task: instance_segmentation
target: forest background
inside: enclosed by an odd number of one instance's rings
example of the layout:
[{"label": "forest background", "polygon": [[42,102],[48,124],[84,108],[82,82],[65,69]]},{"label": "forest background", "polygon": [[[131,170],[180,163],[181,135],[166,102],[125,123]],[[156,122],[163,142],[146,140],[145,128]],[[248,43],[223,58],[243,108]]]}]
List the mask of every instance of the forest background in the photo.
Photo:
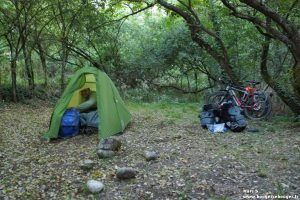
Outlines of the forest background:
[{"label": "forest background", "polygon": [[66,0],[0,0],[0,100],[14,102],[35,97],[49,99],[60,96],[69,79],[76,70],[85,66],[94,66],[106,72],[117,85],[125,99],[132,101],[186,101],[199,102],[207,93],[220,88],[218,77],[226,77],[239,85],[246,80],[263,81],[261,89],[272,91],[277,95],[273,100],[277,112],[289,112],[289,107],[295,114],[300,115],[300,68],[299,1],[295,0],[262,1],[248,0],[233,1],[223,0],[212,0],[194,1],[190,0],[170,1],[159,0],[155,1],[85,0],[70,1]]}]

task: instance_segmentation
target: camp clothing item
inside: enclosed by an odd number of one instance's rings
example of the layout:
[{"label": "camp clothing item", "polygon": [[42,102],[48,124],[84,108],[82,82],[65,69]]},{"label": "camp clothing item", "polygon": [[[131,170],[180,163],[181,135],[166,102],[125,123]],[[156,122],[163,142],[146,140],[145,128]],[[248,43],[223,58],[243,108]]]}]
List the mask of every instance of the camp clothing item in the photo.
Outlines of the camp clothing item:
[{"label": "camp clothing item", "polygon": [[85,113],[81,113],[80,118],[81,126],[84,127],[86,126],[91,127],[98,128],[99,124],[99,120],[98,113],[97,111],[90,111],[92,112]]},{"label": "camp clothing item", "polygon": [[207,124],[207,126],[208,130],[212,133],[224,133],[228,131],[228,130],[225,125],[225,123],[222,123],[218,124]]},{"label": "camp clothing item", "polygon": [[92,92],[90,95],[89,99],[86,101],[82,103],[76,107],[80,112],[84,112],[94,108],[96,108],[97,104],[96,96],[96,92]]}]

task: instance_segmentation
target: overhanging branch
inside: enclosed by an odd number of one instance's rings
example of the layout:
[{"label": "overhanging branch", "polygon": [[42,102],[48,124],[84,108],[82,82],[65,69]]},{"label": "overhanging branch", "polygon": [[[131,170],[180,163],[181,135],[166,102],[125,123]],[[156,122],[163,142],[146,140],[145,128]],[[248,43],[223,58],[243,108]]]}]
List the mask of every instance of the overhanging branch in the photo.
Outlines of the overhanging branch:
[{"label": "overhanging branch", "polygon": [[149,4],[145,7],[139,10],[133,12],[127,15],[121,17],[117,19],[108,21],[101,24],[92,28],[92,30],[95,30],[108,24],[111,24],[112,23],[121,21],[129,17],[137,14],[150,8],[154,6],[156,4],[154,3],[150,4]]}]

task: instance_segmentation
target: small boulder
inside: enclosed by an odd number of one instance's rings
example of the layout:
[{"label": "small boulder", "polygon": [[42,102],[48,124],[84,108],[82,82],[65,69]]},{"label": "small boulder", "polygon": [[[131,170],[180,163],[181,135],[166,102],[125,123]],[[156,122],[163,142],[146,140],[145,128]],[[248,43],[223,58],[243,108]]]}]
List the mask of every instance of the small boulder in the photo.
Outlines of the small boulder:
[{"label": "small boulder", "polygon": [[118,168],[116,171],[116,177],[119,179],[128,179],[135,178],[136,174],[137,174],[137,170],[133,169],[134,168],[123,167],[122,168]]},{"label": "small boulder", "polygon": [[99,149],[97,152],[98,157],[101,158],[109,158],[115,156],[115,152],[111,150],[105,150]]},{"label": "small boulder", "polygon": [[147,161],[156,160],[158,158],[158,154],[154,151],[145,151],[144,153],[144,157],[145,157]]},{"label": "small boulder", "polygon": [[106,150],[117,151],[121,148],[121,141],[115,137],[109,137],[111,138],[101,139],[100,141],[97,148],[98,149]]},{"label": "small boulder", "polygon": [[101,192],[104,188],[104,184],[102,182],[94,180],[90,180],[88,181],[87,182],[87,186],[88,190],[92,193],[97,193]]},{"label": "small boulder", "polygon": [[80,168],[84,170],[89,170],[93,168],[95,164],[92,160],[87,159],[87,160],[82,161],[80,164]]}]

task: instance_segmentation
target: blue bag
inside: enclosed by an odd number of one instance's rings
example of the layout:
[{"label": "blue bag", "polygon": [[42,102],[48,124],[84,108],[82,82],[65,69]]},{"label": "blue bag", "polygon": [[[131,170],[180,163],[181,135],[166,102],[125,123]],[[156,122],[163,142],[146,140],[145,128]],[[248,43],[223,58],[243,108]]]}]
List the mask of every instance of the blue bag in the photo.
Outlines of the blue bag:
[{"label": "blue bag", "polygon": [[59,136],[63,138],[68,137],[72,137],[78,134],[79,134],[80,128],[80,112],[75,109],[76,108],[70,108],[72,109],[67,109],[64,113],[64,114],[62,118],[59,132]]},{"label": "blue bag", "polygon": [[219,111],[217,106],[213,104],[206,104],[208,105],[204,105],[202,111],[199,116],[200,120],[201,126],[206,129],[208,124],[212,124],[219,123]]}]

